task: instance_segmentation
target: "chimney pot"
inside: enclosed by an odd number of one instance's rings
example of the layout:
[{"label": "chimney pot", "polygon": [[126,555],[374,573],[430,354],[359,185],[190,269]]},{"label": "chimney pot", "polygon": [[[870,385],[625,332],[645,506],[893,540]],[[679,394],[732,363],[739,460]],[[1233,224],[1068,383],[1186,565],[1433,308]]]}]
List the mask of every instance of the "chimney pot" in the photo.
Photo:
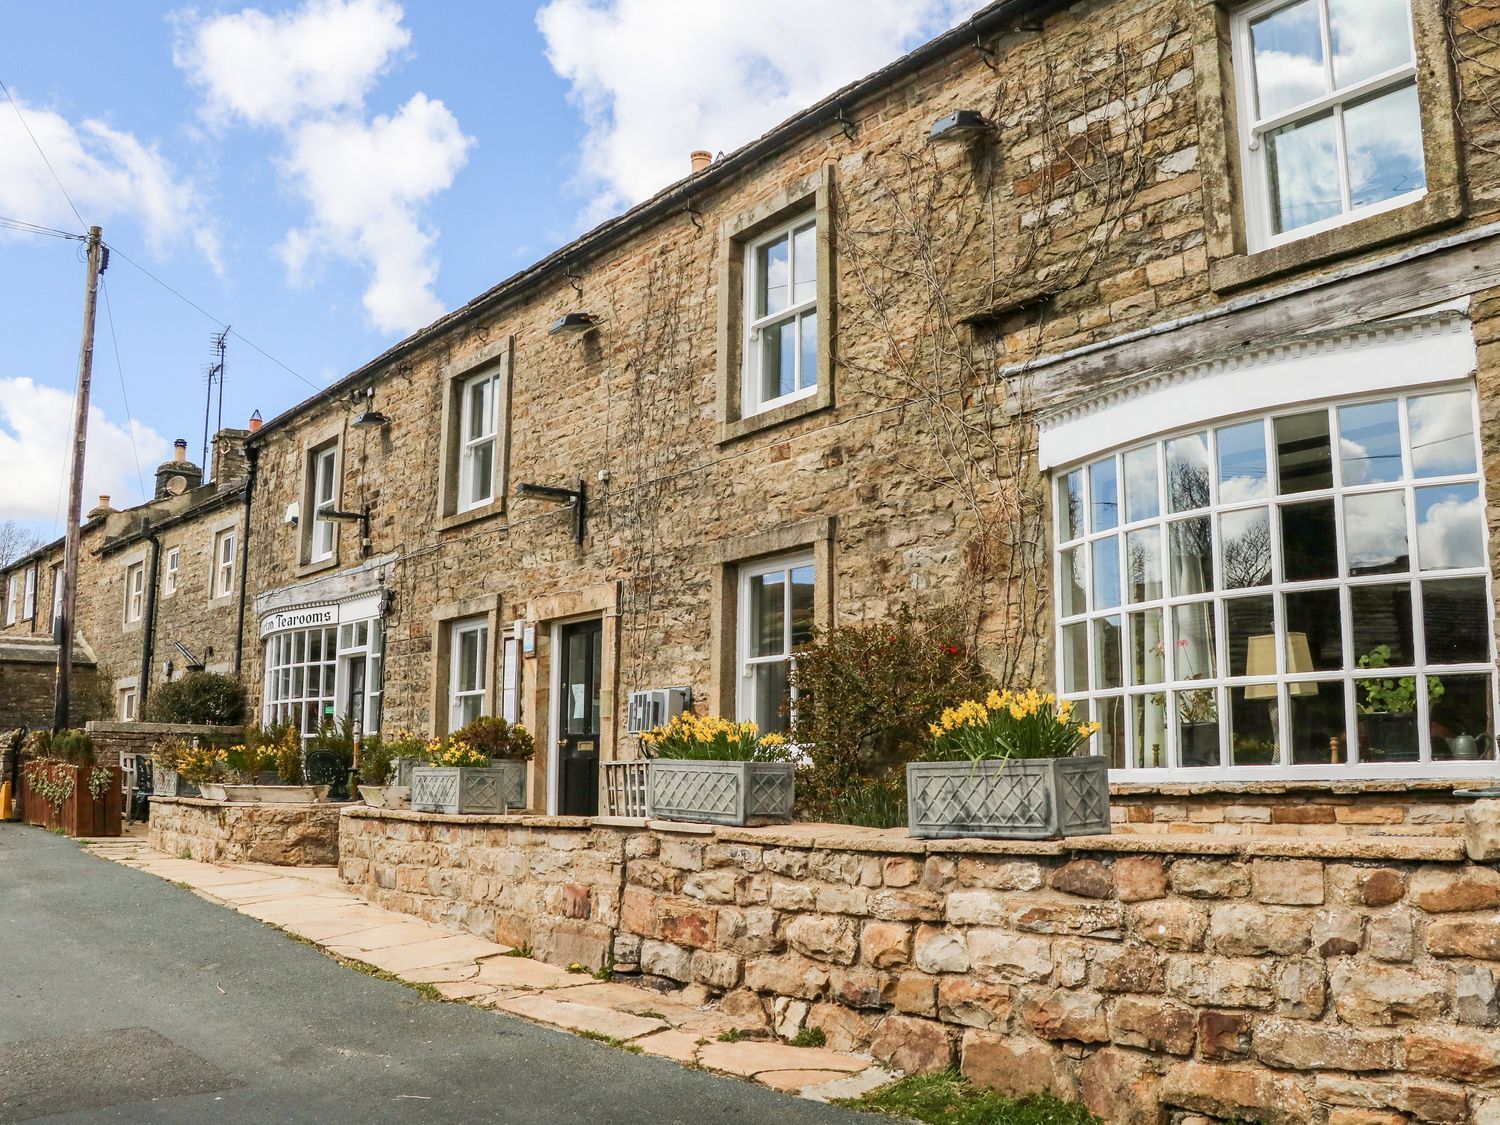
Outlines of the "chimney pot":
[{"label": "chimney pot", "polygon": [[696,150],[690,153],[691,172],[695,174],[707,168],[713,162],[713,154],[706,150]]},{"label": "chimney pot", "polygon": [[174,443],[173,460],[176,462],[184,462],[186,458],[187,443],[185,439],[179,438]]},{"label": "chimney pot", "polygon": [[260,413],[257,409],[252,414],[249,420],[248,427],[252,433],[258,431],[262,425],[262,418]]},{"label": "chimney pot", "polygon": [[102,509],[106,509],[110,508],[110,503],[111,497],[107,494],[101,494],[99,497],[99,502],[98,507]]}]

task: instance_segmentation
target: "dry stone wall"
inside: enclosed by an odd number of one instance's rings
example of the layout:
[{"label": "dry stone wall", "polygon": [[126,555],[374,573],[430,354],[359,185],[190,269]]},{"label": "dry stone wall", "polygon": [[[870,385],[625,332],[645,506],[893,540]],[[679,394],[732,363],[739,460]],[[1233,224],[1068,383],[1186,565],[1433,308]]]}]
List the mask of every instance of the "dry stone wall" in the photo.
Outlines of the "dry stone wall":
[{"label": "dry stone wall", "polygon": [[609,827],[555,818],[455,818],[352,809],[341,820],[343,876],[370,900],[530,948],[545,959],[635,971],[664,986],[698,985],[719,996],[722,1010],[787,1037],[816,1026],[836,1049],[861,1050],[907,1072],[957,1065],[978,1082],[1013,1093],[1044,1089],[1086,1102],[1108,1122],[1162,1122],[1200,1116],[1293,1123],[1482,1122],[1500,1110],[1500,873],[1466,859],[1462,841],[1437,838],[1091,838],[1069,844],[914,841],[899,833],[826,826],[709,831]]},{"label": "dry stone wall", "polygon": [[262,863],[292,866],[328,866],[338,862],[339,806],[326,804],[285,804],[217,802],[198,799],[152,797],[149,825],[149,846],[166,854],[211,863]]}]

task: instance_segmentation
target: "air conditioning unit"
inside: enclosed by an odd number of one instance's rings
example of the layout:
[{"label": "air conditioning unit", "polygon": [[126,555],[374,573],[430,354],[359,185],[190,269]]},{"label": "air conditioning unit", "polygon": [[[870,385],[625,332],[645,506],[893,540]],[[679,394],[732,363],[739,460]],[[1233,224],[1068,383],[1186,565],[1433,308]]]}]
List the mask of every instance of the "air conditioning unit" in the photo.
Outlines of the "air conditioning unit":
[{"label": "air conditioning unit", "polygon": [[628,732],[637,734],[665,725],[681,713],[690,701],[692,691],[687,686],[630,692],[628,703]]}]

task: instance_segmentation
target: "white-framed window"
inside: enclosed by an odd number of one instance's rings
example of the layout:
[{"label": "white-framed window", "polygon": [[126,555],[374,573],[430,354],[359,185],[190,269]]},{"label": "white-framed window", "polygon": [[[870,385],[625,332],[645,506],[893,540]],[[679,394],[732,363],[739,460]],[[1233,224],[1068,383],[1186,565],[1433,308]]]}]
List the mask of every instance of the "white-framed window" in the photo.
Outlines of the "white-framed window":
[{"label": "white-framed window", "polygon": [[503,641],[502,650],[502,662],[501,716],[507,722],[513,724],[519,722],[520,714],[519,706],[520,698],[520,641],[513,636],[506,636]]},{"label": "white-framed window", "polygon": [[63,595],[63,571],[61,565],[52,567],[52,592],[51,619],[49,623],[49,630],[54,629],[62,613]]},{"label": "white-framed window", "polygon": [[1118,450],[1056,473],[1057,676],[1062,695],[1085,704],[1103,727],[1092,748],[1118,769],[1191,771],[1192,776],[1369,775],[1462,768],[1494,757],[1495,678],[1490,623],[1493,618],[1475,397],[1469,385],[1353,399],[1222,421]]},{"label": "white-framed window", "polygon": [[166,551],[163,580],[163,598],[173,597],[178,590],[181,564],[181,547],[172,547]]},{"label": "white-framed window", "polygon": [[211,582],[211,598],[219,598],[234,594],[234,580],[236,560],[236,532],[232,529],[227,529],[214,536],[213,571]]},{"label": "white-framed window", "polygon": [[6,625],[12,625],[16,623],[18,617],[20,598],[21,580],[19,574],[13,573],[8,577],[7,584],[6,613],[5,618]]},{"label": "white-framed window", "polygon": [[744,249],[745,298],[744,389],[743,415],[748,416],[816,393],[818,376],[817,225],[813,215],[807,214],[752,241]]},{"label": "white-framed window", "polygon": [[310,562],[325,561],[333,556],[335,539],[335,521],[323,517],[322,513],[337,509],[337,459],[338,451],[336,443],[315,451],[311,455],[311,492],[313,519],[310,535]]},{"label": "white-framed window", "polygon": [[127,566],[125,576],[125,593],[124,622],[128,624],[140,622],[143,617],[145,562],[138,562]]},{"label": "white-framed window", "polygon": [[330,626],[276,633],[267,639],[263,715],[265,723],[291,723],[306,738],[316,733],[322,721],[335,719],[337,646],[337,628]]},{"label": "white-framed window", "polygon": [[35,615],[38,571],[36,565],[31,565],[24,573],[24,584],[22,618],[30,621]]},{"label": "white-framed window", "polygon": [[737,708],[739,720],[756,722],[763,732],[788,730],[795,697],[790,685],[790,671],[797,649],[812,639],[815,604],[815,566],[811,551],[759,563],[742,565],[739,569],[738,618],[738,677]]},{"label": "white-framed window", "polygon": [[1425,194],[1426,178],[1410,0],[1267,0],[1245,6],[1234,14],[1233,39],[1245,181],[1246,222],[1251,251],[1267,248],[1413,201]]},{"label": "white-framed window", "polygon": [[120,721],[135,721],[137,717],[139,695],[137,689],[132,687],[121,689],[118,693],[118,702],[117,713]]},{"label": "white-framed window", "polygon": [[490,503],[495,497],[495,472],[497,464],[499,369],[467,379],[461,386],[459,481],[458,511],[468,511]]},{"label": "white-framed window", "polygon": [[487,671],[488,661],[489,626],[486,618],[476,618],[451,623],[449,627],[449,731],[456,731],[480,716],[488,713]]}]

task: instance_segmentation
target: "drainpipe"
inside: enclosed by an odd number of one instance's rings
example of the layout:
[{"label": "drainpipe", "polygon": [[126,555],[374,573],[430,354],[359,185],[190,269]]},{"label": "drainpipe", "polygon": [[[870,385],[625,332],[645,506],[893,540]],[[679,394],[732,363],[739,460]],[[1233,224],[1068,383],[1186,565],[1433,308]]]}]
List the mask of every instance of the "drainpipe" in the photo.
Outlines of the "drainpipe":
[{"label": "drainpipe", "polygon": [[252,497],[257,478],[259,447],[251,445],[246,448],[247,470],[240,537],[241,543],[238,583],[237,631],[235,644],[234,673],[237,680],[242,670],[246,608],[250,530],[250,518]]},{"label": "drainpipe", "polygon": [[143,640],[137,708],[137,717],[144,715],[150,683],[154,646],[156,622],[158,572],[160,556],[160,540],[147,520],[143,525],[143,532],[151,547],[149,581],[146,586],[145,619],[143,625]]}]

